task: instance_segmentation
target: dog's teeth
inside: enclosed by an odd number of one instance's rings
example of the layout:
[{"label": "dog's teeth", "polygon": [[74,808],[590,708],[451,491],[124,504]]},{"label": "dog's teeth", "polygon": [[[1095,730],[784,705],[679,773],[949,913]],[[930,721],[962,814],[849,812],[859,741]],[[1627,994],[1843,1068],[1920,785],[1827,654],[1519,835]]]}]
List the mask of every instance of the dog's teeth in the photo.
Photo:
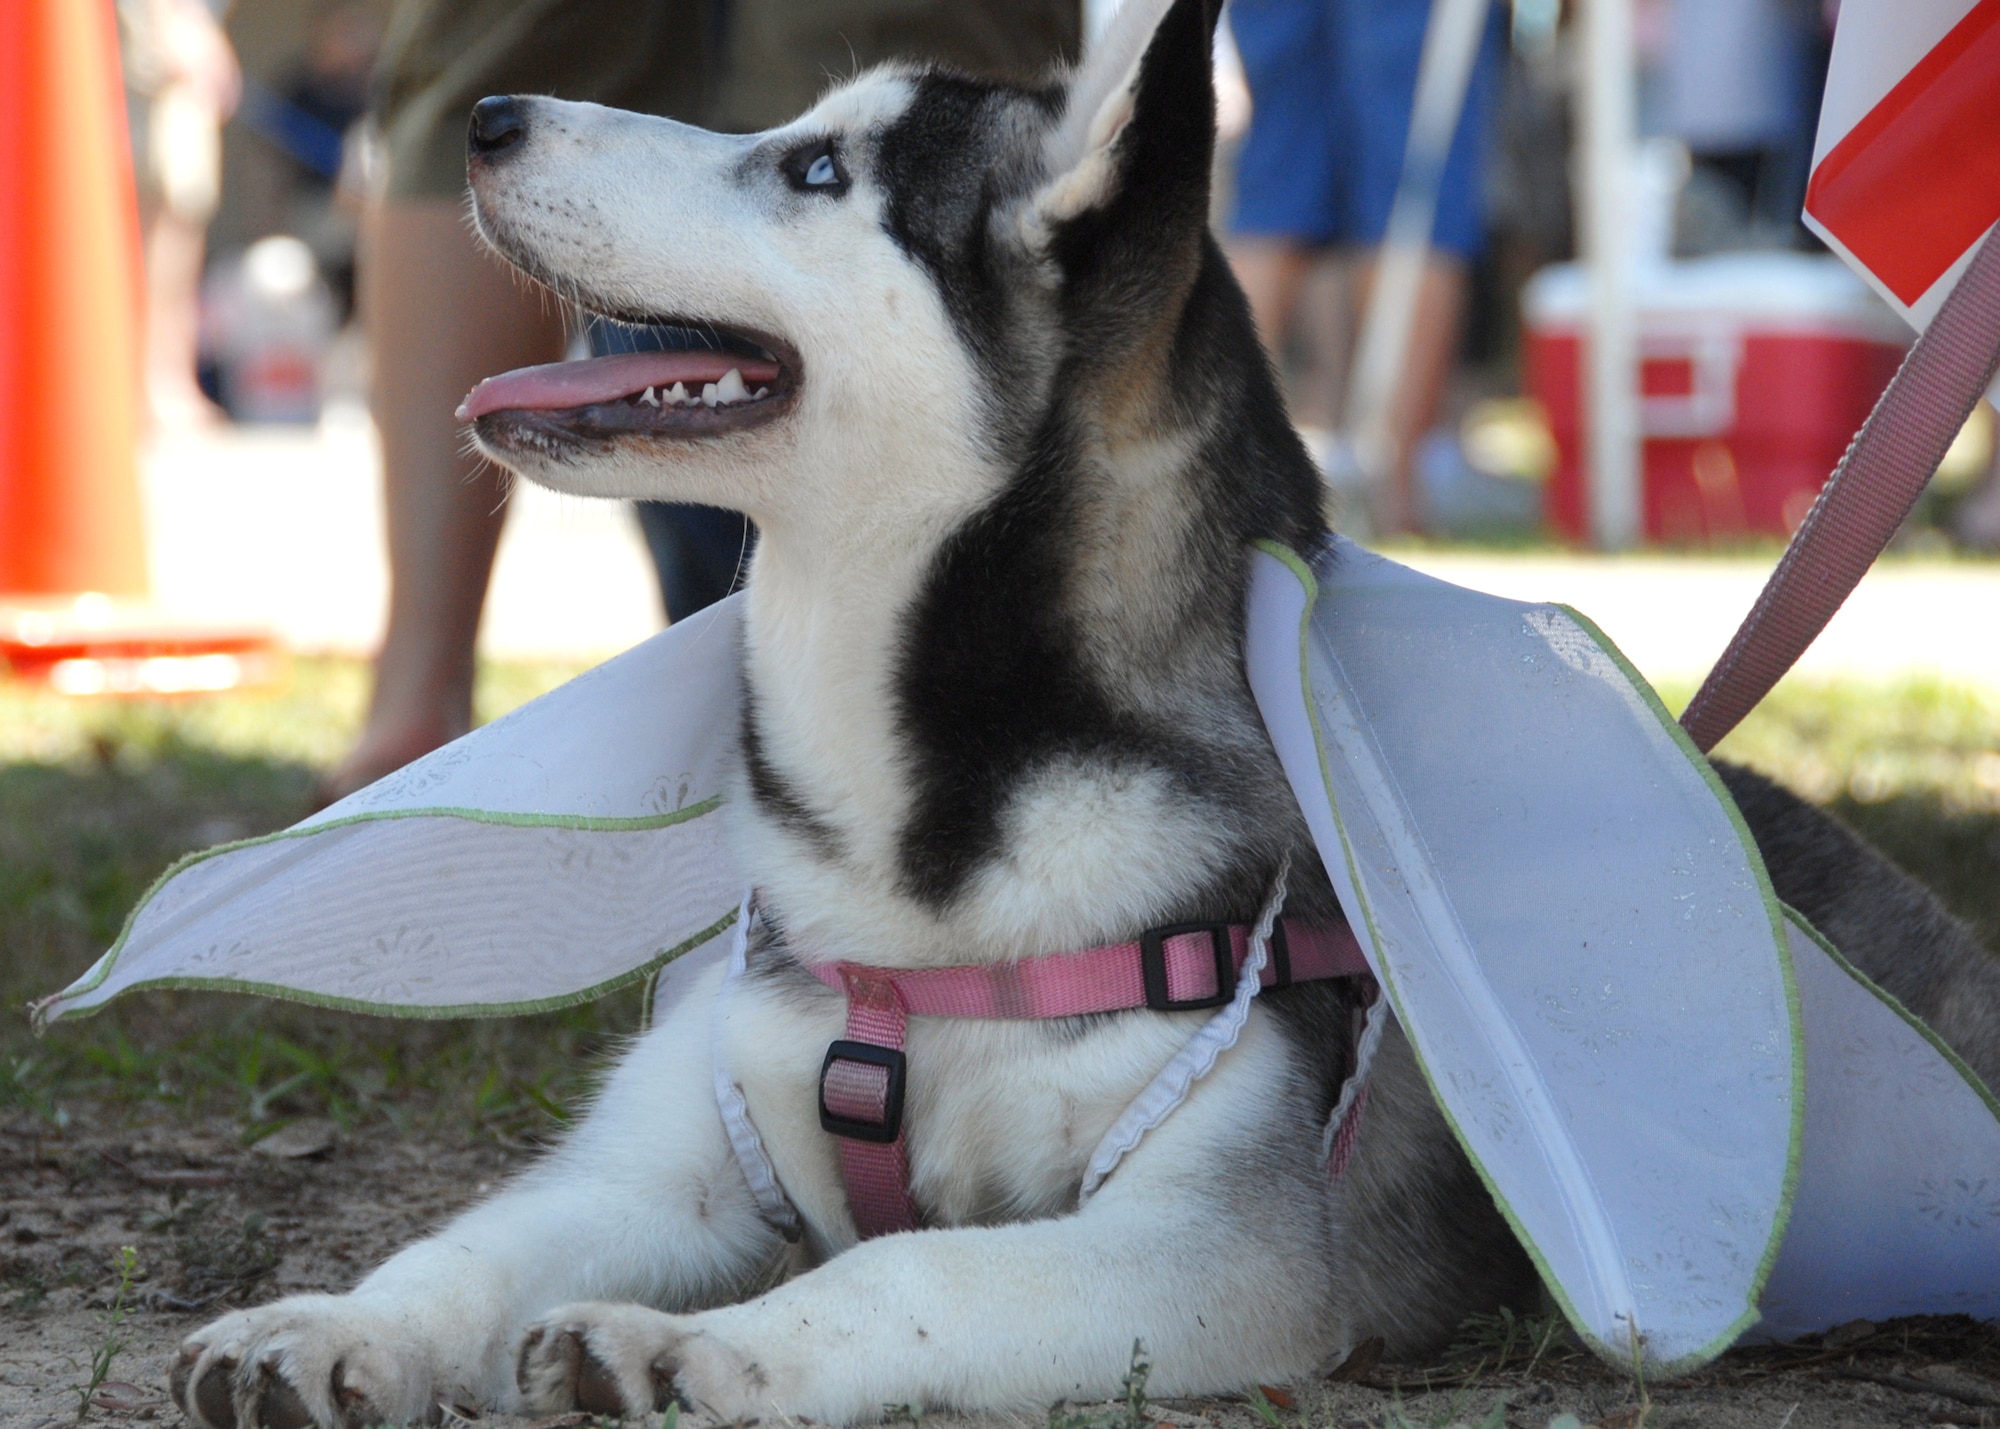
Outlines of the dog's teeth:
[{"label": "dog's teeth", "polygon": [[642,404],[655,407],[661,404],[656,396],[654,387],[650,386],[644,392],[639,399]]},{"label": "dog's teeth", "polygon": [[714,388],[716,401],[722,403],[731,403],[746,400],[750,396],[739,369],[731,368]]},{"label": "dog's teeth", "polygon": [[664,395],[668,401],[678,404],[687,404],[689,397],[684,382],[677,381]]},{"label": "dog's teeth", "polygon": [[713,408],[718,404],[718,388],[716,383],[708,383],[703,386],[700,399],[704,405]]},{"label": "dog's teeth", "polygon": [[753,395],[754,399],[763,399],[769,392],[769,387],[759,387]]}]

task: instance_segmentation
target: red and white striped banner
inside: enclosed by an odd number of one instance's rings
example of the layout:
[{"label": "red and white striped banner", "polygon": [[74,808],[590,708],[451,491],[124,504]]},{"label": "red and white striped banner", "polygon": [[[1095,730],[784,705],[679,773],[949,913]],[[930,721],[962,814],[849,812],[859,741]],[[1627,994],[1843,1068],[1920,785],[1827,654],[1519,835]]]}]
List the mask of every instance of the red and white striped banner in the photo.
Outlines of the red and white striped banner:
[{"label": "red and white striped banner", "polygon": [[1926,327],[1984,236],[2000,218],[2000,0],[1843,0],[1837,25],[1805,209],[1805,223],[1917,327]]}]

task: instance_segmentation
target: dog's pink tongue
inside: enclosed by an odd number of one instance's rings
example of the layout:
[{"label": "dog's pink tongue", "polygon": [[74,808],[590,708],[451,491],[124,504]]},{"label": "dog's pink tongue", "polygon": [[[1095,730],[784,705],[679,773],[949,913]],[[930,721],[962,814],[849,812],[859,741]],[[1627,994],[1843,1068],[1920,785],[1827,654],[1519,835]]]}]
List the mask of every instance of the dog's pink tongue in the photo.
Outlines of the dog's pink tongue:
[{"label": "dog's pink tongue", "polygon": [[641,352],[527,367],[485,379],[472,390],[456,410],[456,418],[464,423],[494,411],[509,409],[549,410],[570,408],[617,400],[653,387],[670,387],[679,381],[696,393],[703,384],[720,381],[731,369],[739,369],[745,383],[753,389],[776,380],[778,366],[731,353],[689,350]]}]

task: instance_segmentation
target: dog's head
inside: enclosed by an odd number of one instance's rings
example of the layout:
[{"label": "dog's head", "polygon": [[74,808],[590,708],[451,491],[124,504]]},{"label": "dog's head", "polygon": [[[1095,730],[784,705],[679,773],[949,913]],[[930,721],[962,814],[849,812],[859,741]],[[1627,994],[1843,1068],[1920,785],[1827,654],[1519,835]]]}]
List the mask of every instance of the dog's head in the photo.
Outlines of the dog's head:
[{"label": "dog's head", "polygon": [[[624,322],[683,325],[711,338],[714,348],[560,364],[490,380],[462,408],[486,454],[539,482],[581,494],[699,501],[746,511],[764,525],[816,532],[892,509],[920,528],[978,507],[1023,464],[1053,419],[1106,440],[1172,428],[1186,404],[1169,377],[1169,353],[1203,266],[1213,133],[1210,50],[1218,0],[1132,0],[1081,69],[1043,90],[1016,88],[896,65],[861,75],[787,127],[739,138],[604,108],[537,98],[486,99],[474,113],[469,171],[479,231],[518,267],[583,308]],[[1255,343],[1237,300],[1233,344]]]},{"label": "dog's head", "polygon": [[1270,536],[1301,547],[1320,531],[1317,475],[1288,421],[1244,300],[1208,228],[1214,106],[1210,53],[1219,0],[1130,0],[1079,70],[1040,90],[891,65],[860,76],[783,129],[736,138],[597,107],[529,98],[481,102],[469,170],[479,229],[513,263],[586,309],[629,322],[675,324],[713,335],[715,347],[555,365],[489,380],[465,406],[483,451],[534,480],[580,494],[692,501],[744,510],[761,528],[747,603],[743,858],[794,936],[850,957],[1069,947],[1134,926],[1255,909],[1287,848],[1308,846],[1270,749],[1243,676],[1240,645],[1248,541]]}]

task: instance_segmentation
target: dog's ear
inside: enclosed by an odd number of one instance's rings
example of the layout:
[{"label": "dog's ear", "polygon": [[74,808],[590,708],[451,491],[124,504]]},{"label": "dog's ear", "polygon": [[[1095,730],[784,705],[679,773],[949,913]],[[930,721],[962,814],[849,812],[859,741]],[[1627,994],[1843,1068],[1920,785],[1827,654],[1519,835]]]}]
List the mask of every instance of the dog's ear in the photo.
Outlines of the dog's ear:
[{"label": "dog's ear", "polygon": [[1071,80],[1062,119],[1045,141],[1043,182],[1023,212],[1023,236],[1061,263],[1072,283],[1109,264],[1158,262],[1175,249],[1186,251],[1206,226],[1215,123],[1211,46],[1222,0],[1127,0]]}]

